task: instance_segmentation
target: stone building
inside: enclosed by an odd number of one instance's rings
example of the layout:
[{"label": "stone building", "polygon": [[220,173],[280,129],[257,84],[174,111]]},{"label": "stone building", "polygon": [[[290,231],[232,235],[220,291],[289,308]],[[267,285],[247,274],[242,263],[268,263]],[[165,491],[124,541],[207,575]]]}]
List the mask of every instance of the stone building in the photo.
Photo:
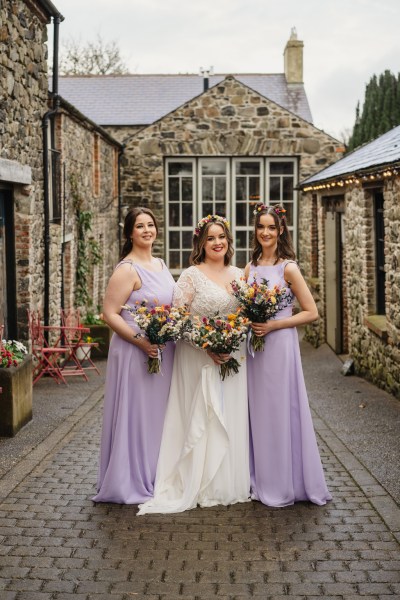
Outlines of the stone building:
[{"label": "stone building", "polygon": [[313,229],[312,241],[307,250],[307,274],[313,282],[319,297],[321,320],[313,327],[311,336],[316,344],[326,341],[338,354],[349,354],[354,361],[355,371],[400,398],[400,146],[400,125],[315,175],[301,182],[302,202],[307,209]]},{"label": "stone building", "polygon": [[149,75],[60,77],[60,89],[63,96],[124,144],[124,167],[122,171],[123,202],[126,206],[144,204],[154,209],[161,223],[158,251],[176,275],[187,265],[194,226],[201,217],[210,212],[217,212],[229,217],[236,242],[235,264],[244,265],[249,255],[253,205],[258,201],[284,203],[290,227],[302,258],[302,247],[309,244],[310,229],[307,210],[303,210],[302,201],[297,191],[298,182],[338,159],[343,149],[339,142],[314,126],[303,84],[303,44],[293,33],[285,48],[285,72],[281,74],[235,75],[209,75],[204,82],[196,75]]},{"label": "stone building", "polygon": [[100,303],[118,245],[118,178],[116,173],[119,144],[97,125],[91,122],[57,95],[57,75],[53,76],[53,93],[48,94],[47,25],[52,21],[55,29],[64,18],[50,0],[4,0],[0,6],[0,87],[1,91],[0,114],[0,322],[5,324],[5,336],[27,340],[27,309],[40,309],[47,323],[55,324],[59,322],[61,307],[77,303],[76,289],[79,231],[77,210],[93,213],[91,234],[99,245],[90,244],[93,251],[103,253],[103,261],[86,273],[86,287],[93,296],[94,305]]}]

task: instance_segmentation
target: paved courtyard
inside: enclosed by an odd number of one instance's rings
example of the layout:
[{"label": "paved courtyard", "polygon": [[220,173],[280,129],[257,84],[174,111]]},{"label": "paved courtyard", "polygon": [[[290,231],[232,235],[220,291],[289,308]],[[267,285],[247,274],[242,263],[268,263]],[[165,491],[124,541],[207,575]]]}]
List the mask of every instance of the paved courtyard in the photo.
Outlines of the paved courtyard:
[{"label": "paved courtyard", "polygon": [[[11,468],[5,467],[0,484],[0,600],[130,600],[136,598],[159,600],[194,600],[256,598],[282,600],[315,598],[356,600],[361,597],[380,600],[400,598],[400,510],[395,500],[399,453],[397,445],[390,456],[392,472],[397,466],[397,476],[380,475],[380,448],[371,448],[372,463],[367,467],[357,429],[360,419],[353,402],[349,400],[346,412],[342,402],[349,391],[359,389],[357,406],[363,417],[369,406],[378,403],[376,409],[381,416],[385,405],[389,440],[398,438],[400,405],[386,394],[357,378],[342,378],[337,358],[326,348],[315,350],[303,344],[304,365],[320,450],[333,501],[322,508],[305,502],[284,509],[271,509],[255,502],[226,507],[193,510],[179,515],[136,517],[136,507],[93,503],[101,422],[102,379],[91,377],[89,388],[83,383],[70,385],[68,390],[59,388],[52,382],[44,382],[41,397],[47,397],[47,412],[59,402],[62,393],[65,415],[60,412],[51,432],[44,415],[37,423],[46,429],[40,440],[32,434],[34,421],[13,440],[0,440],[0,453],[15,454]],[[348,430],[350,423],[355,441],[353,448]],[[65,407],[72,390],[75,402]],[[27,435],[32,449],[23,444]]]}]

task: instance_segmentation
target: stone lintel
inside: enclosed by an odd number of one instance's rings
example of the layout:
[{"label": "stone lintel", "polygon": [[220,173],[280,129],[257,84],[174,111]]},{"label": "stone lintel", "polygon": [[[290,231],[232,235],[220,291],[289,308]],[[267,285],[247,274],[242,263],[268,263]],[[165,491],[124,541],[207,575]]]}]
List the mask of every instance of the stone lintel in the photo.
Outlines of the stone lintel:
[{"label": "stone lintel", "polygon": [[15,183],[26,185],[32,184],[32,172],[31,167],[22,164],[16,161],[5,159],[0,159],[0,181]]}]

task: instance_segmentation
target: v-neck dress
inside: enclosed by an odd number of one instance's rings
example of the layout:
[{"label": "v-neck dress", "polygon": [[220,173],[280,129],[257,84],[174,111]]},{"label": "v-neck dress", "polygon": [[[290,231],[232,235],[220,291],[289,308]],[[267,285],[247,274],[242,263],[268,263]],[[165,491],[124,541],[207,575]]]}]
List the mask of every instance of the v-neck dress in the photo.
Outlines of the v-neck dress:
[{"label": "v-neck dress", "polygon": [[[199,506],[228,505],[249,500],[250,487],[247,384],[245,343],[235,356],[242,363],[238,372],[221,381],[218,367],[204,351],[182,340],[177,342],[170,394],[163,432],[156,478],[154,498],[141,505],[138,514],[157,513],[177,513]],[[174,293],[174,305],[188,304],[191,314],[201,316],[227,315],[238,308],[237,300],[227,291],[204,275],[197,267],[193,266],[183,272],[176,285]],[[240,280],[242,270],[232,267],[232,279]]]},{"label": "v-neck dress", "polygon": [[[100,460],[97,486],[98,494],[92,499],[97,502],[111,502],[123,504],[138,504],[153,496],[155,475],[172,372],[174,349],[174,344],[170,341],[163,350],[162,373],[150,375],[147,371],[147,355],[137,346],[114,333],[111,340],[107,364]],[[116,268],[127,262],[137,271],[142,283],[141,289],[132,292],[125,303],[133,308],[136,302],[148,301],[150,305],[171,303],[174,285],[173,277],[162,260],[163,270],[155,272],[146,269],[128,260],[123,260]],[[132,336],[139,331],[129,312],[123,309],[121,315],[132,329]]]}]

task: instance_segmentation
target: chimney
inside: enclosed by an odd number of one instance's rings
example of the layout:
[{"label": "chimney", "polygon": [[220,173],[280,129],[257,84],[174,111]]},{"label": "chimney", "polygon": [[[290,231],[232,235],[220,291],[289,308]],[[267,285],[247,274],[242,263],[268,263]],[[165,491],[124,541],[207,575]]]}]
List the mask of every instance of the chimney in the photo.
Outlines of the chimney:
[{"label": "chimney", "polygon": [[297,39],[296,27],[292,27],[290,38],[287,43],[284,52],[284,68],[286,79],[288,84],[297,83],[303,83],[303,42]]}]

